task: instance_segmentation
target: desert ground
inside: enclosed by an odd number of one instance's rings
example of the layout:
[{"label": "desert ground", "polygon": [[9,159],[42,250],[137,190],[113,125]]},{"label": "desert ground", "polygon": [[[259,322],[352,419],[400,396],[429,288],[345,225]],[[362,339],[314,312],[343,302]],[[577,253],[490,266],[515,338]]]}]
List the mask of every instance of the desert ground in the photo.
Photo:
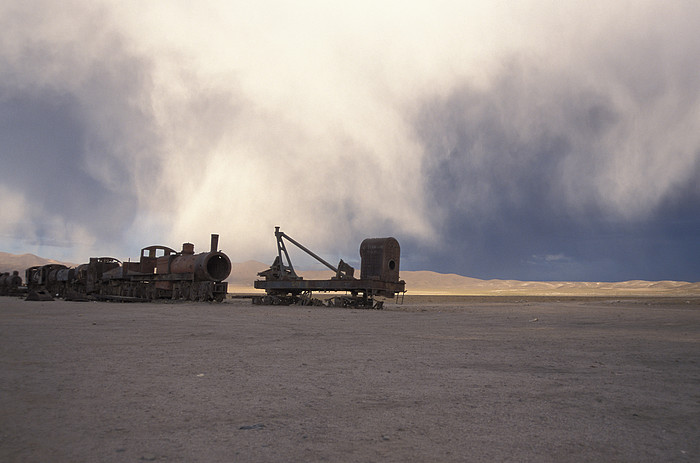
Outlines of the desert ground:
[{"label": "desert ground", "polygon": [[382,311],[315,307],[252,306],[249,299],[229,299],[223,303],[175,303],[31,302],[9,297],[0,297],[0,462],[108,462],[417,461],[617,461],[644,462],[700,460],[700,297],[452,297],[408,296],[402,305],[389,301]]}]

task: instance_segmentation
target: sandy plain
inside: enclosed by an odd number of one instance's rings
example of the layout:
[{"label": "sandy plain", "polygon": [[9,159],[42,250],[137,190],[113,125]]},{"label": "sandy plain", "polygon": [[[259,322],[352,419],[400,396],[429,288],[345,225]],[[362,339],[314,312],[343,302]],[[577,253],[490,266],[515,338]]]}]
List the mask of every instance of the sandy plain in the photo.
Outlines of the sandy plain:
[{"label": "sandy plain", "polygon": [[248,299],[230,299],[220,304],[192,303],[121,304],[93,302],[26,302],[16,298],[0,297],[0,462],[111,462],[166,461],[170,462],[289,461],[636,461],[700,461],[700,298],[468,297],[407,296],[403,304],[388,303],[383,311],[312,307],[253,307]]}]

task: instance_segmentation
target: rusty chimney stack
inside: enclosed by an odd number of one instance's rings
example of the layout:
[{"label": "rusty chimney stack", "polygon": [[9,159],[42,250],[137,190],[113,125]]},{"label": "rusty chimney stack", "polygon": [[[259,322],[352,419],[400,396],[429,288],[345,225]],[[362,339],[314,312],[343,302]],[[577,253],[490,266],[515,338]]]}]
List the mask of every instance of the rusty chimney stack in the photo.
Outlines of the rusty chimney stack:
[{"label": "rusty chimney stack", "polygon": [[218,244],[219,236],[218,234],[211,234],[211,246],[210,251],[213,252],[217,252],[218,248]]}]

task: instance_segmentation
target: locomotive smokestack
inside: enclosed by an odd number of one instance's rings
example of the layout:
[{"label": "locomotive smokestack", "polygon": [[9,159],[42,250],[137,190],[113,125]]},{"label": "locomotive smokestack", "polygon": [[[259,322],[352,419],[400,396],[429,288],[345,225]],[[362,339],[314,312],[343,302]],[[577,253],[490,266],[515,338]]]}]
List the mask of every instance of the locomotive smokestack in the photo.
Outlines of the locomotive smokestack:
[{"label": "locomotive smokestack", "polygon": [[211,234],[211,247],[210,251],[213,252],[217,252],[218,247],[218,243],[219,235],[217,234]]}]

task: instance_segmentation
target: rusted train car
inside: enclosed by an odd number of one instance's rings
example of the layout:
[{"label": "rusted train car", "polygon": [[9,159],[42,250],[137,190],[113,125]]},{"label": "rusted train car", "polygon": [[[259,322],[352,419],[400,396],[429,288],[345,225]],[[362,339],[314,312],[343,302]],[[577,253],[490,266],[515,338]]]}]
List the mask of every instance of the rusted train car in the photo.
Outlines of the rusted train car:
[{"label": "rusted train car", "polygon": [[22,279],[19,275],[19,272],[16,270],[11,273],[5,272],[0,274],[0,296],[12,296],[20,293],[22,286]]},{"label": "rusted train car", "polygon": [[71,268],[58,264],[51,264],[27,269],[25,274],[29,291],[45,291],[52,296],[72,299],[87,298],[128,301],[164,299],[180,299],[198,301],[223,301],[227,292],[227,284],[225,280],[231,272],[231,262],[226,254],[217,250],[218,244],[218,235],[212,235],[210,252],[194,254],[194,245],[190,243],[183,244],[182,252],[178,252],[166,246],[156,245],[143,248],[137,262],[123,262],[111,257],[92,257],[88,263]]},{"label": "rusted train car", "polygon": [[[355,269],[341,259],[337,267],[330,264],[284,233],[277,226],[275,232],[278,254],[270,268],[258,274],[264,280],[255,280],[254,288],[265,290],[267,296],[259,296],[253,299],[254,304],[276,305],[281,304],[318,304],[323,302],[311,297],[313,292],[345,292],[347,296],[337,296],[327,300],[325,305],[382,309],[384,301],[376,301],[375,296],[391,298],[405,293],[405,282],[399,278],[400,246],[394,237],[365,239],[360,246],[361,268],[359,279],[354,276]],[[327,280],[305,280],[295,272],[285,245],[284,238],[335,272],[335,276]]]}]

